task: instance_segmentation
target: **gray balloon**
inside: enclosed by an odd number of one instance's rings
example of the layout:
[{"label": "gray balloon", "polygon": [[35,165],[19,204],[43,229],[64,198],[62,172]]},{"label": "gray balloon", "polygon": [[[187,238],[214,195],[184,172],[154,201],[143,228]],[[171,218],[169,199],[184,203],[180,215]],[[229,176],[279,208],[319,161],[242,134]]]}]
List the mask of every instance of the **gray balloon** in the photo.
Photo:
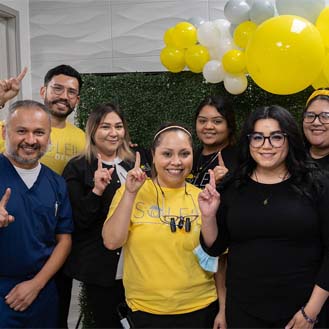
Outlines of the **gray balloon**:
[{"label": "gray balloon", "polygon": [[192,17],[188,19],[188,22],[195,26],[197,28],[199,28],[204,22],[205,24],[205,19],[201,18],[203,17],[198,17],[198,16],[196,17]]},{"label": "gray balloon", "polygon": [[224,11],[224,15],[228,21],[232,23],[237,25],[247,20],[249,20],[249,13],[250,7],[248,3],[246,1],[242,0],[230,0],[225,4]]},{"label": "gray balloon", "polygon": [[300,16],[307,19],[309,21],[314,25],[321,11],[325,8],[326,4],[326,0],[276,0],[276,7],[279,15],[293,15]]},{"label": "gray balloon", "polygon": [[250,20],[257,24],[260,24],[264,21],[274,16],[275,12],[275,10],[274,6],[272,2],[268,0],[254,0],[254,1],[250,9],[249,14]]}]

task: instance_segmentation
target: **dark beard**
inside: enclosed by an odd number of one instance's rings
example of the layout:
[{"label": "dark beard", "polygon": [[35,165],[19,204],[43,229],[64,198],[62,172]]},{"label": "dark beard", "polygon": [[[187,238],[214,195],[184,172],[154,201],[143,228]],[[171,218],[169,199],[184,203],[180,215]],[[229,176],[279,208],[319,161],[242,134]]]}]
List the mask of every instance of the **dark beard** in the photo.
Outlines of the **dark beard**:
[{"label": "dark beard", "polygon": [[[57,118],[65,118],[69,116],[74,110],[74,107],[71,107],[67,100],[59,99],[57,99],[53,101],[48,101],[47,97],[46,99],[45,97],[44,103],[48,108],[51,115]],[[66,103],[68,109],[66,113],[54,110],[53,109],[53,105],[54,105],[60,102],[65,102],[65,105]]]}]

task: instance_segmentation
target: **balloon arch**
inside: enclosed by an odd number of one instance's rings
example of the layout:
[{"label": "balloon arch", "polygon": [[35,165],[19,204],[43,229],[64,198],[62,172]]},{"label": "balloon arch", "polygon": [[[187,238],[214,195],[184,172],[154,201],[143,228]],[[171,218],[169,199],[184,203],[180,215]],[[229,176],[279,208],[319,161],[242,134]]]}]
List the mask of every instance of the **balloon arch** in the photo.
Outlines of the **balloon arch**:
[{"label": "balloon arch", "polygon": [[329,6],[325,6],[325,0],[276,0],[274,5],[270,0],[229,0],[224,6],[224,15],[226,19],[219,19],[212,21],[206,21],[199,17],[194,17],[185,22],[181,22],[165,31],[164,36],[165,48],[162,49],[160,56],[161,63],[170,71],[176,73],[186,68],[195,73],[202,73],[206,81],[210,83],[218,83],[223,82],[226,90],[232,94],[239,94],[245,91],[248,85],[247,75],[249,75],[259,87],[273,94],[286,95],[299,92],[311,85],[315,88],[329,87]]}]

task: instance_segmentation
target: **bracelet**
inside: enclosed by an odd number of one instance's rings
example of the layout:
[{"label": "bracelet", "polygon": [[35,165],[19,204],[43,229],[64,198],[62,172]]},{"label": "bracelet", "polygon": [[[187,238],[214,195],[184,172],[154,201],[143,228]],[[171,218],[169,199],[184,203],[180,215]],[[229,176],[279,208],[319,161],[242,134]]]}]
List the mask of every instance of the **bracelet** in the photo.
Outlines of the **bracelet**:
[{"label": "bracelet", "polygon": [[312,324],[316,324],[318,321],[317,317],[316,319],[313,319],[307,316],[306,312],[305,314],[304,306],[302,307],[301,308],[301,312],[304,318],[308,323]]}]

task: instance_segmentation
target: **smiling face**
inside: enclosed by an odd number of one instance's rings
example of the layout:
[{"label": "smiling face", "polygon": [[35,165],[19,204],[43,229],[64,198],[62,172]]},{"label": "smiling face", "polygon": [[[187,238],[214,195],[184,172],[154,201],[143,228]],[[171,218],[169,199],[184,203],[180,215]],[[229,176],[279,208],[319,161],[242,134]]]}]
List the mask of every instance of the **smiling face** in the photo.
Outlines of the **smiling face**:
[{"label": "smiling face", "polygon": [[157,174],[158,181],[161,186],[173,188],[183,187],[185,183],[185,180],[191,171],[193,162],[193,152],[190,138],[186,132],[180,130],[163,132],[160,137],[159,143],[156,147],[153,156],[153,161]]},{"label": "smiling face", "polygon": [[[285,160],[287,156],[289,148],[287,138],[285,138],[284,144],[280,147],[274,147],[270,144],[269,139],[265,139],[263,146],[259,147],[253,147],[249,145],[250,154],[256,163],[256,168],[258,171],[262,170],[269,171],[276,171],[280,173],[286,171]],[[263,135],[267,137],[276,132],[282,132],[279,124],[277,120],[271,119],[261,119],[255,122],[254,131]]]},{"label": "smiling face", "polygon": [[205,105],[201,110],[198,115],[196,122],[196,132],[198,137],[203,144],[205,150],[209,149],[209,152],[214,152],[221,148],[225,147],[229,142],[229,130],[226,119],[219,113],[215,107],[210,105]]},{"label": "smiling face", "polygon": [[102,119],[95,132],[93,139],[97,148],[97,152],[101,154],[102,159],[108,161],[112,161],[117,155],[118,148],[122,145],[125,134],[125,131],[123,123],[119,115],[114,112],[110,112],[105,115]]},{"label": "smiling face", "polygon": [[3,137],[5,138],[6,146],[6,155],[15,166],[26,169],[32,169],[38,164],[38,160],[46,153],[49,141],[50,131],[50,120],[48,114],[42,110],[37,108],[18,108],[12,115],[3,130]]},{"label": "smiling face", "polygon": [[52,116],[57,118],[64,119],[70,114],[72,113],[79,102],[80,98],[79,93],[79,84],[78,79],[73,77],[62,74],[54,76],[53,77],[46,86],[43,86],[40,91],[40,94],[44,101],[44,103],[48,108]]},{"label": "smiling face", "polygon": [[[313,123],[305,123],[303,120],[303,130],[306,138],[311,145],[311,149],[313,148],[323,150],[329,150],[329,124],[324,124],[320,122],[319,117],[317,117]],[[312,112],[316,114],[320,114],[322,112],[329,112],[329,102],[323,99],[319,99],[312,102],[310,106],[308,107],[307,112]]]}]

